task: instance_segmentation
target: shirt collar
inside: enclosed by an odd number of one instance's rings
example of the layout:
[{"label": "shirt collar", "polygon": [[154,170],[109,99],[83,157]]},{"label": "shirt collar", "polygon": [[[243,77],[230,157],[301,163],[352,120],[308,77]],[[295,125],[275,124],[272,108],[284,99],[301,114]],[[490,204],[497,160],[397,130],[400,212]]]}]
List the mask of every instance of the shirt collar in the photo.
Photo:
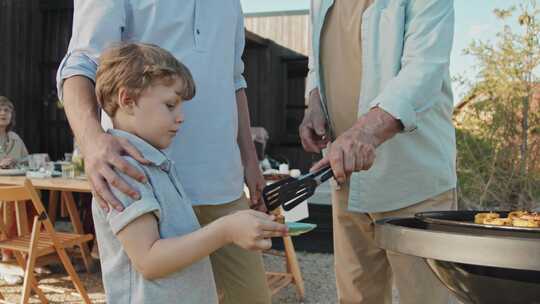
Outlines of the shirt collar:
[{"label": "shirt collar", "polygon": [[121,137],[129,140],[130,143],[135,146],[145,159],[166,171],[170,170],[170,162],[166,155],[160,150],[156,148],[144,140],[137,136],[128,132],[122,130],[114,129],[109,129],[107,132],[114,136]]}]

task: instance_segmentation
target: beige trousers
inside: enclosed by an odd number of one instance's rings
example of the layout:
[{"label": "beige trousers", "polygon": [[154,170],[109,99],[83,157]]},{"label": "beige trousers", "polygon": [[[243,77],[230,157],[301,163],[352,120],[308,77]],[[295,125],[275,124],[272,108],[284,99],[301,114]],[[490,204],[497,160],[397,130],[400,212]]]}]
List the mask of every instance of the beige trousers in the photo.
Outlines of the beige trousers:
[{"label": "beige trousers", "polygon": [[[214,252],[210,257],[217,288],[220,296],[220,303],[231,304],[267,304],[271,302],[270,293],[267,286],[264,268],[261,254],[245,250],[235,245],[228,245]],[[249,203],[246,197],[242,196],[241,198],[228,204],[212,206],[195,206],[194,209],[200,223],[203,226],[221,217],[240,210],[244,210],[249,208]]]},{"label": "beige trousers", "polygon": [[337,189],[334,185],[332,193],[334,247],[336,279],[339,303],[346,304],[356,303],[361,304],[392,304],[392,284],[395,283],[399,293],[400,304],[444,304],[451,303],[450,294],[421,258],[405,255],[383,250],[377,247],[374,241],[374,221],[388,217],[412,217],[416,212],[442,210],[455,210],[457,206],[455,190],[451,190],[409,207],[389,212],[368,214],[347,211],[349,190],[346,184]]}]

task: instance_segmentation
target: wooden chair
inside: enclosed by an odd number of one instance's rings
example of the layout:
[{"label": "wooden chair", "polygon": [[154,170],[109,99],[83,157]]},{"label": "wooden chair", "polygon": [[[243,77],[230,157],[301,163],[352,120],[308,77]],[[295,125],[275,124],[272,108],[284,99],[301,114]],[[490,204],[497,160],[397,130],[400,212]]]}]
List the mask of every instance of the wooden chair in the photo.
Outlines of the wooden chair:
[{"label": "wooden chair", "polygon": [[[297,294],[298,301],[303,301],[305,294],[304,283],[292,239],[289,235],[288,237],[283,237],[284,252],[272,250],[265,251],[266,254],[277,256],[284,258],[286,272],[266,272],[267,283],[271,291],[272,296],[290,284],[294,284]],[[277,215],[281,215],[281,208],[277,208],[273,213]]]},{"label": "wooden chair", "polygon": [[[73,193],[64,191],[50,190],[49,193],[49,204],[48,215],[50,220],[53,225],[55,224],[58,206],[60,202],[60,215],[63,217],[69,216],[70,221],[73,227],[74,232],[78,234],[84,234],[83,226],[75,200],[73,196]],[[89,247],[87,243],[81,243],[80,250],[81,258],[88,273],[92,273],[95,267],[95,263],[91,257]]]},{"label": "wooden chair", "polygon": [[[285,267],[286,268],[285,272],[274,272],[266,271],[266,280],[272,296],[276,294],[282,289],[291,284],[294,285],[297,293],[297,297],[299,301],[303,301],[305,294],[304,280],[303,279],[298,261],[292,239],[289,235],[288,237],[282,237],[284,248],[284,252],[271,249],[263,252],[265,254],[281,257],[284,259]],[[282,215],[282,208],[280,207],[271,212],[276,215]],[[249,191],[245,187],[245,194],[249,199]],[[267,184],[274,182],[271,180],[267,180]]]},{"label": "wooden chair", "polygon": [[[34,217],[33,226],[31,233],[5,239],[0,242],[0,249],[7,249],[13,252],[17,263],[24,271],[24,277],[22,295],[20,303],[24,304],[28,303],[31,290],[35,292],[42,303],[48,303],[47,299],[38,286],[37,280],[34,276],[34,269],[37,258],[56,253],[66,270],[75,287],[82,299],[84,303],[91,303],[87,293],[68,256],[65,249],[79,246],[93,239],[92,235],[86,235],[70,233],[62,233],[56,232],[46,212],[37,192],[34,188],[29,180],[26,179],[23,186],[4,186],[0,187],[0,201],[21,203],[23,201],[31,201],[38,215]],[[0,231],[6,236],[6,227],[2,219],[0,219]],[[4,298],[0,292],[0,302],[7,303]],[[21,220],[17,217],[17,221]]]}]

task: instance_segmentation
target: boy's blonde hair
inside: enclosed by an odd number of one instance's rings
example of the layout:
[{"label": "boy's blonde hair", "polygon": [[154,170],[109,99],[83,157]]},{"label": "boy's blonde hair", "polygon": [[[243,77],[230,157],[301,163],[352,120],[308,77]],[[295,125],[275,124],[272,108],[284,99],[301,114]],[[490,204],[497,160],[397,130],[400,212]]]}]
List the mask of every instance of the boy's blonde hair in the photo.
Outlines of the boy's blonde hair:
[{"label": "boy's blonde hair", "polygon": [[144,89],[157,82],[162,82],[167,85],[172,84],[175,76],[179,78],[183,83],[183,88],[180,97],[184,100],[189,100],[193,98],[195,94],[195,85],[191,74],[188,68],[177,60],[171,53],[155,45],[140,43],[125,43],[110,48],[104,51],[100,58],[100,62],[96,76],[96,95],[100,105],[110,117],[114,116],[118,107],[118,102],[117,98],[119,89],[122,87],[126,88],[130,97],[136,100]]},{"label": "boy's blonde hair", "polygon": [[15,107],[13,103],[6,97],[4,96],[0,96],[0,106],[3,105],[7,106],[11,111],[11,120],[7,127],[6,126],[6,131],[12,131],[15,126],[16,119],[15,121],[16,116]]}]

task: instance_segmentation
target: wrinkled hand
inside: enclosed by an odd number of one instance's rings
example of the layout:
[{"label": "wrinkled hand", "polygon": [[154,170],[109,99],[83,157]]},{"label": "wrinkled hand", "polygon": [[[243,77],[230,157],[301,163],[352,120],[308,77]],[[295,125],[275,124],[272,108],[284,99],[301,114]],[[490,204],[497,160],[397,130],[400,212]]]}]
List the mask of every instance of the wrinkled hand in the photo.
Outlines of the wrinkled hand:
[{"label": "wrinkled hand", "polygon": [[142,182],[146,182],[146,178],[143,172],[140,172],[123,159],[122,155],[129,155],[141,163],[146,164],[148,163],[139,151],[124,138],[118,138],[106,133],[101,133],[91,139],[91,143],[83,143],[81,146],[85,160],[85,171],[93,190],[93,194],[101,208],[108,212],[109,205],[119,211],[123,211],[123,206],[113,194],[108,186],[111,185],[134,199],[138,199],[140,195],[133,189],[112,169],[115,168],[138,181]]},{"label": "wrinkled hand", "polygon": [[314,171],[330,164],[335,178],[340,184],[345,182],[352,173],[364,170],[368,170],[373,164],[375,159],[376,139],[374,136],[357,127],[352,127],[337,138],[337,140],[331,143],[328,152],[325,157],[314,165],[311,170]]},{"label": "wrinkled hand", "polygon": [[0,161],[0,168],[5,169],[13,168],[16,164],[16,160],[15,159],[10,157],[6,157]]},{"label": "wrinkled hand", "polygon": [[246,185],[248,186],[250,197],[250,208],[256,210],[263,212],[268,211],[262,199],[262,191],[266,183],[263,176],[258,164],[256,160],[247,163],[244,168],[244,173]]},{"label": "wrinkled hand", "polygon": [[317,88],[310,93],[308,106],[302,122],[299,127],[299,132],[303,148],[306,152],[320,153],[323,148],[325,148],[329,141],[329,137],[327,133],[327,125],[325,116],[321,107],[321,97]]},{"label": "wrinkled hand", "polygon": [[276,222],[274,222],[274,216],[253,210],[243,210],[221,218],[225,221],[224,226],[226,230],[226,234],[229,241],[245,249],[255,251],[262,250],[266,250],[271,248],[272,243],[270,238],[275,237],[282,237],[287,235],[287,226]]},{"label": "wrinkled hand", "polygon": [[403,129],[403,124],[389,113],[379,107],[375,107],[360,117],[352,127],[340,136],[332,143],[326,156],[320,161],[313,166],[311,170],[317,170],[329,164],[331,165],[334,175],[338,183],[344,183],[349,176],[354,172],[370,169],[375,160],[375,149],[380,145],[393,137]]}]

